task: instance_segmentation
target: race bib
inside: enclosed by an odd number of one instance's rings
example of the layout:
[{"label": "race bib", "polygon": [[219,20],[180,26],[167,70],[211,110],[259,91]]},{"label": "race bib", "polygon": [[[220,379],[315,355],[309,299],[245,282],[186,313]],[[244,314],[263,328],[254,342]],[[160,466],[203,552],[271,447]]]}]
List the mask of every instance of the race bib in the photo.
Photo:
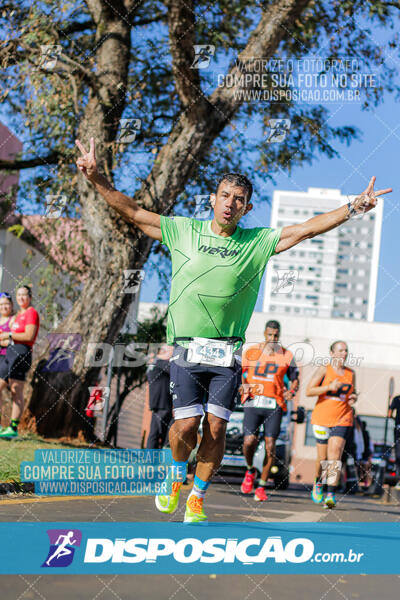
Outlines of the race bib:
[{"label": "race bib", "polygon": [[271,397],[267,397],[262,395],[257,395],[251,400],[244,405],[246,406],[250,406],[255,408],[270,409],[275,409],[277,405],[276,399]]},{"label": "race bib", "polygon": [[314,423],[313,428],[314,435],[317,439],[321,440],[325,440],[329,439],[330,433],[330,428],[322,426],[316,425]]},{"label": "race bib", "polygon": [[200,338],[196,337],[189,343],[186,361],[198,364],[203,364],[215,366],[232,367],[234,360],[233,354],[234,344],[224,340],[216,340],[205,338]]}]

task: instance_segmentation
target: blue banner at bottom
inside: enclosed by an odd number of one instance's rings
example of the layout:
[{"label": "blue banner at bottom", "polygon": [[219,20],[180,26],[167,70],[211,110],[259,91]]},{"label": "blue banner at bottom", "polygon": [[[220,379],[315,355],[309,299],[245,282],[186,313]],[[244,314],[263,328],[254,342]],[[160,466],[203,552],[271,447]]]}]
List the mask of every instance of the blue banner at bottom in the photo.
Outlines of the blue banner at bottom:
[{"label": "blue banner at bottom", "polygon": [[157,574],[201,573],[205,574],[258,573],[316,574],[322,573],[400,574],[398,555],[400,536],[400,523],[214,523],[207,525],[185,525],[181,523],[166,523],[122,522],[116,523],[60,522],[36,523],[0,523],[0,574],[115,574],[124,573]]}]

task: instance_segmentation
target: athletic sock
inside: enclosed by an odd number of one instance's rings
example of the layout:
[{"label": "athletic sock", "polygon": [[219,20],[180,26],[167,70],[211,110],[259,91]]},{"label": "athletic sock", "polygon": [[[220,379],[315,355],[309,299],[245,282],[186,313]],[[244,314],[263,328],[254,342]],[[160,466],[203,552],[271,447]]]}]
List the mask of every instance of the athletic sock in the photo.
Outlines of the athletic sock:
[{"label": "athletic sock", "polygon": [[175,481],[185,481],[187,473],[188,461],[177,461],[172,458],[172,464],[169,470],[168,477],[172,478],[174,482]]},{"label": "athletic sock", "polygon": [[327,485],[327,493],[329,493],[334,494],[336,489],[336,486],[331,485]]},{"label": "athletic sock", "polygon": [[247,465],[246,464],[247,470],[247,471],[251,473],[252,475],[255,471],[255,468],[252,464],[251,466]]},{"label": "athletic sock", "polygon": [[265,481],[261,479],[259,479],[259,487],[266,487],[267,485],[267,481]]},{"label": "athletic sock", "polygon": [[198,497],[199,498],[204,498],[205,495],[210,482],[201,480],[197,475],[195,475],[193,488],[192,489],[188,499],[193,495]]},{"label": "athletic sock", "polygon": [[20,419],[12,419],[10,423],[10,427],[14,430],[12,431],[16,431],[18,430],[19,420]]},{"label": "athletic sock", "polygon": [[177,482],[180,484],[178,488],[179,490],[186,478],[188,461],[176,461],[172,458],[172,464],[169,468],[167,476],[165,481],[170,484]]}]

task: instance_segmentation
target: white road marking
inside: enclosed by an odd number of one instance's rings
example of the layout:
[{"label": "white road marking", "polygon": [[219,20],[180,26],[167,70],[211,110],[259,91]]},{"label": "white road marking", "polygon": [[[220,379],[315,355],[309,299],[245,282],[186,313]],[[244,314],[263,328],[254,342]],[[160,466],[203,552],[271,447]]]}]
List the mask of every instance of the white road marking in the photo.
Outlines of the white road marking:
[{"label": "white road marking", "polygon": [[[279,520],[282,522],[317,522],[321,519],[321,515],[316,512],[306,511],[302,511],[298,512],[292,513],[289,516]],[[276,522],[277,518],[266,518],[258,516],[248,515],[247,518],[249,520],[259,522]],[[275,511],[278,512],[284,512],[282,511]]]}]

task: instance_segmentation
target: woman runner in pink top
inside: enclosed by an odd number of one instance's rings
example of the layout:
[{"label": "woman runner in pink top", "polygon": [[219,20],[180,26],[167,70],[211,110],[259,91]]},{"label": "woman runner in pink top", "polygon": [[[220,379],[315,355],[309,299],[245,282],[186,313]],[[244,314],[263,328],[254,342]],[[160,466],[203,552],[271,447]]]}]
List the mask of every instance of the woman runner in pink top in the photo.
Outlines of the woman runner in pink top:
[{"label": "woman runner in pink top", "polygon": [[0,343],[8,339],[9,343],[4,359],[0,363],[0,394],[9,383],[12,398],[11,424],[0,432],[0,439],[10,439],[18,436],[18,426],[24,407],[23,389],[25,380],[32,363],[32,347],[37,337],[40,323],[38,312],[31,306],[32,292],[30,286],[22,286],[17,289],[16,298],[20,308],[11,325],[11,332],[0,332]]},{"label": "woman runner in pink top", "polygon": [[[11,295],[7,292],[0,292],[0,332],[9,332],[11,331],[10,327],[13,321],[14,310]],[[2,340],[0,346],[0,363],[4,360],[9,342],[8,340]],[[2,430],[1,423],[1,419],[3,411],[3,399],[1,391],[0,393],[0,431]]]}]

